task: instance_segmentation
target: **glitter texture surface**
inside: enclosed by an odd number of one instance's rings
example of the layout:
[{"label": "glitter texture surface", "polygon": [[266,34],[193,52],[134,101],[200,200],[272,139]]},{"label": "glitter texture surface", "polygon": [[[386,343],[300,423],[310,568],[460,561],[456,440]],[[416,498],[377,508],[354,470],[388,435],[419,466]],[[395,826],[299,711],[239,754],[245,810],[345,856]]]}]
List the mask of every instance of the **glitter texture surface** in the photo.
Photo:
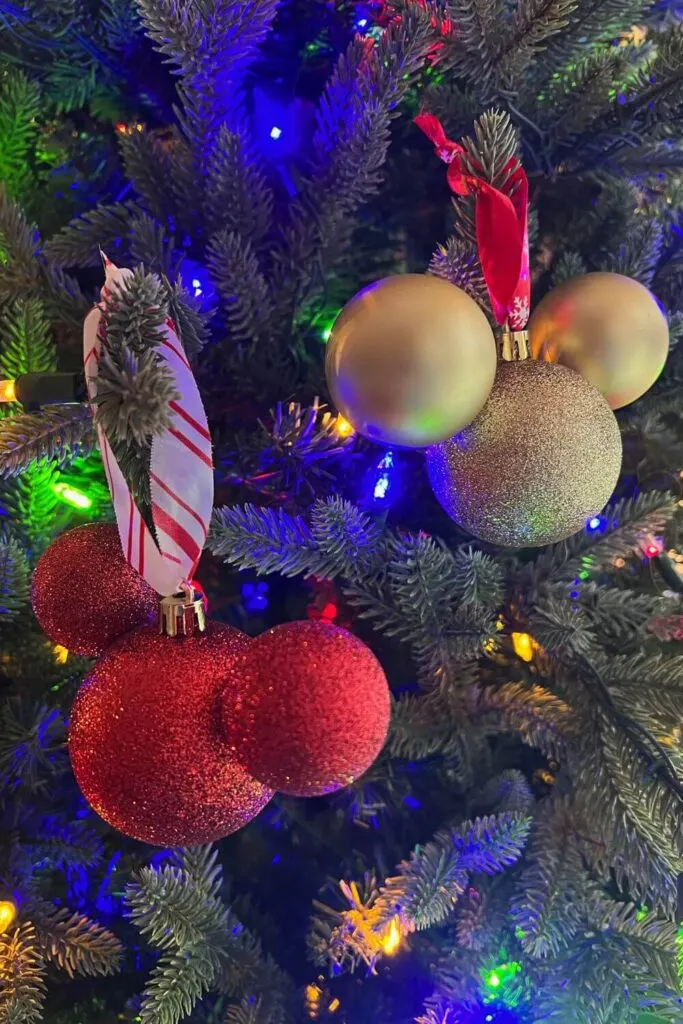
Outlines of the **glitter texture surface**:
[{"label": "glitter texture surface", "polygon": [[505,547],[537,546],[559,541],[577,532],[607,503],[618,480],[622,455],[621,438],[617,422],[602,394],[575,372],[560,365],[531,361],[501,363],[488,403],[474,422],[457,436],[428,450],[427,467],[432,488],[443,508],[459,525],[479,539]]},{"label": "glitter texture surface", "polygon": [[41,628],[53,642],[61,644],[73,653],[95,657],[102,653],[123,634],[156,619],[159,596],[125,560],[116,526],[111,524],[88,524],[65,533],[55,540],[38,561],[32,580],[32,607]]},{"label": "glitter texture surface", "polygon": [[293,796],[312,796],[333,792],[353,782],[374,762],[386,739],[390,714],[390,695],[383,669],[371,650],[353,634],[330,624],[306,621],[280,625],[259,636],[232,667],[222,705],[226,734],[235,753],[253,775],[272,788]]},{"label": "glitter texture surface", "polygon": [[336,409],[359,431],[371,439],[394,445],[421,446],[444,440],[471,422],[484,405],[493,383],[496,367],[496,347],[493,333],[484,313],[464,291],[436,276],[425,274],[403,274],[381,280],[358,293],[345,307],[333,327],[326,353],[326,376]]},{"label": "glitter texture surface", "polygon": [[153,627],[144,627],[122,639],[104,655],[80,689],[73,708],[69,733],[69,749],[74,775],[89,804],[106,822],[133,838],[157,845],[193,845],[217,840],[241,828],[257,815],[273,794],[250,776],[235,760],[222,734],[218,697],[226,677],[250,641],[244,634],[226,625],[210,622],[202,635],[180,638],[161,637]]}]

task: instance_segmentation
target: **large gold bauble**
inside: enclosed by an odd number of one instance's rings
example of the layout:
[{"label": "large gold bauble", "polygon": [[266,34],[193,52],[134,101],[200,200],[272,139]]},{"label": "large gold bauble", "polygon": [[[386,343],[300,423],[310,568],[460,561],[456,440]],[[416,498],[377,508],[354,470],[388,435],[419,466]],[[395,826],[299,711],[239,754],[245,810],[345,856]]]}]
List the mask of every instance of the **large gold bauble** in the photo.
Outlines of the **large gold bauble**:
[{"label": "large gold bauble", "polygon": [[551,291],[536,308],[528,324],[531,351],[534,358],[563,364],[579,372],[603,394],[613,409],[618,409],[634,401],[647,391],[662,372],[668,353],[669,335],[667,322],[654,297],[646,287],[631,278],[614,273],[591,273],[568,281]]},{"label": "large gold bauble", "polygon": [[341,414],[360,432],[371,439],[388,444],[417,447],[441,441],[459,431],[474,419],[485,403],[495,378],[496,346],[492,330],[482,310],[463,290],[435,276],[410,274],[386,278],[361,291],[344,307],[332,330],[327,350],[326,365],[327,382],[334,402]]},{"label": "large gold bauble", "polygon": [[427,450],[427,466],[432,488],[443,508],[459,525],[479,539],[504,547],[533,547],[559,541],[579,531],[608,502],[618,478],[622,455],[621,438],[616,418],[601,394],[579,374],[561,365],[530,361],[500,363],[488,402],[473,423],[455,437]]}]

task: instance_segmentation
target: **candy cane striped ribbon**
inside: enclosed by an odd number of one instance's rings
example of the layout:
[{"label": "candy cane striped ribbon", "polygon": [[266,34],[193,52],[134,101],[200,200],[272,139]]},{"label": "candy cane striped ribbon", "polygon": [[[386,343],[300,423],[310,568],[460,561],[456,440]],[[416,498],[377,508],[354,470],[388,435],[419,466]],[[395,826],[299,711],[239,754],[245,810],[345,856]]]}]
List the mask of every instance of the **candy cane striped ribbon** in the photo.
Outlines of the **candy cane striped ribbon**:
[{"label": "candy cane striped ribbon", "polygon": [[[123,550],[128,561],[160,595],[165,596],[178,592],[181,582],[192,578],[206,539],[213,503],[213,468],[211,439],[201,397],[172,320],[168,319],[165,326],[159,328],[160,342],[157,351],[172,373],[180,399],[170,402],[170,425],[154,438],[151,452],[150,483],[153,520],[157,541],[143,521],[102,428],[96,429]],[[99,361],[102,347],[102,304],[92,309],[84,322],[84,364],[89,396],[94,413]],[[117,268],[105,257],[105,283],[100,294],[104,304],[114,292],[124,290],[133,275],[130,270]]]}]

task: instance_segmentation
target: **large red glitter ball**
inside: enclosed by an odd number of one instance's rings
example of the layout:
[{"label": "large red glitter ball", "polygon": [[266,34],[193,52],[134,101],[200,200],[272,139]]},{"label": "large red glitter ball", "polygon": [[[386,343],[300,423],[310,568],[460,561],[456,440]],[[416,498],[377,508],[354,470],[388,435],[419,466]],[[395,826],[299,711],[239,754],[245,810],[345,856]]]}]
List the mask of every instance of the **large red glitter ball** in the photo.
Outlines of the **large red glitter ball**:
[{"label": "large red glitter ball", "polygon": [[264,784],[291,796],[312,796],[333,792],[353,782],[373,764],[385,741],[390,717],[390,695],[383,669],[371,650],[351,633],[328,623],[301,621],[275,627],[257,638],[231,667],[223,697],[223,722],[232,750],[249,772]]},{"label": "large red glitter ball", "polygon": [[221,731],[219,697],[224,679],[250,641],[244,634],[224,624],[209,622],[206,633],[177,639],[160,635],[151,627],[145,627],[123,638],[104,655],[80,689],[73,708],[69,733],[69,749],[74,775],[87,801],[106,822],[133,838],[156,845],[194,845],[214,841],[237,830],[254,818],[272,796],[272,791],[253,779],[236,761]]},{"label": "large red glitter ball", "polygon": [[98,656],[123,634],[154,620],[157,613],[158,595],[127,562],[122,550],[117,527],[111,524],[89,524],[74,529],[58,537],[39,559],[32,580],[32,606],[39,624],[50,639],[79,655]]}]

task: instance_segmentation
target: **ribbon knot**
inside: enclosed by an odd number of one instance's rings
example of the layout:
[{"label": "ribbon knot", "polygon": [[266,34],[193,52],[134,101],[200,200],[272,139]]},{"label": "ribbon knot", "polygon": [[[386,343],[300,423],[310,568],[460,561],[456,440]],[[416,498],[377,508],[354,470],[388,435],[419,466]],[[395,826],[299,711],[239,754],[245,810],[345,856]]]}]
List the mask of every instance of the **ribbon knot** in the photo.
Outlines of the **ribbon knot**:
[{"label": "ribbon knot", "polygon": [[513,331],[525,328],[530,312],[530,281],[528,235],[528,180],[524,170],[516,158],[512,158],[505,169],[508,173],[502,189],[495,188],[484,176],[466,169],[464,147],[448,138],[440,121],[434,114],[422,113],[414,121],[434,145],[437,156],[448,165],[447,180],[452,191],[459,196],[475,195],[475,220],[478,252],[494,315],[499,324],[508,324]]}]

